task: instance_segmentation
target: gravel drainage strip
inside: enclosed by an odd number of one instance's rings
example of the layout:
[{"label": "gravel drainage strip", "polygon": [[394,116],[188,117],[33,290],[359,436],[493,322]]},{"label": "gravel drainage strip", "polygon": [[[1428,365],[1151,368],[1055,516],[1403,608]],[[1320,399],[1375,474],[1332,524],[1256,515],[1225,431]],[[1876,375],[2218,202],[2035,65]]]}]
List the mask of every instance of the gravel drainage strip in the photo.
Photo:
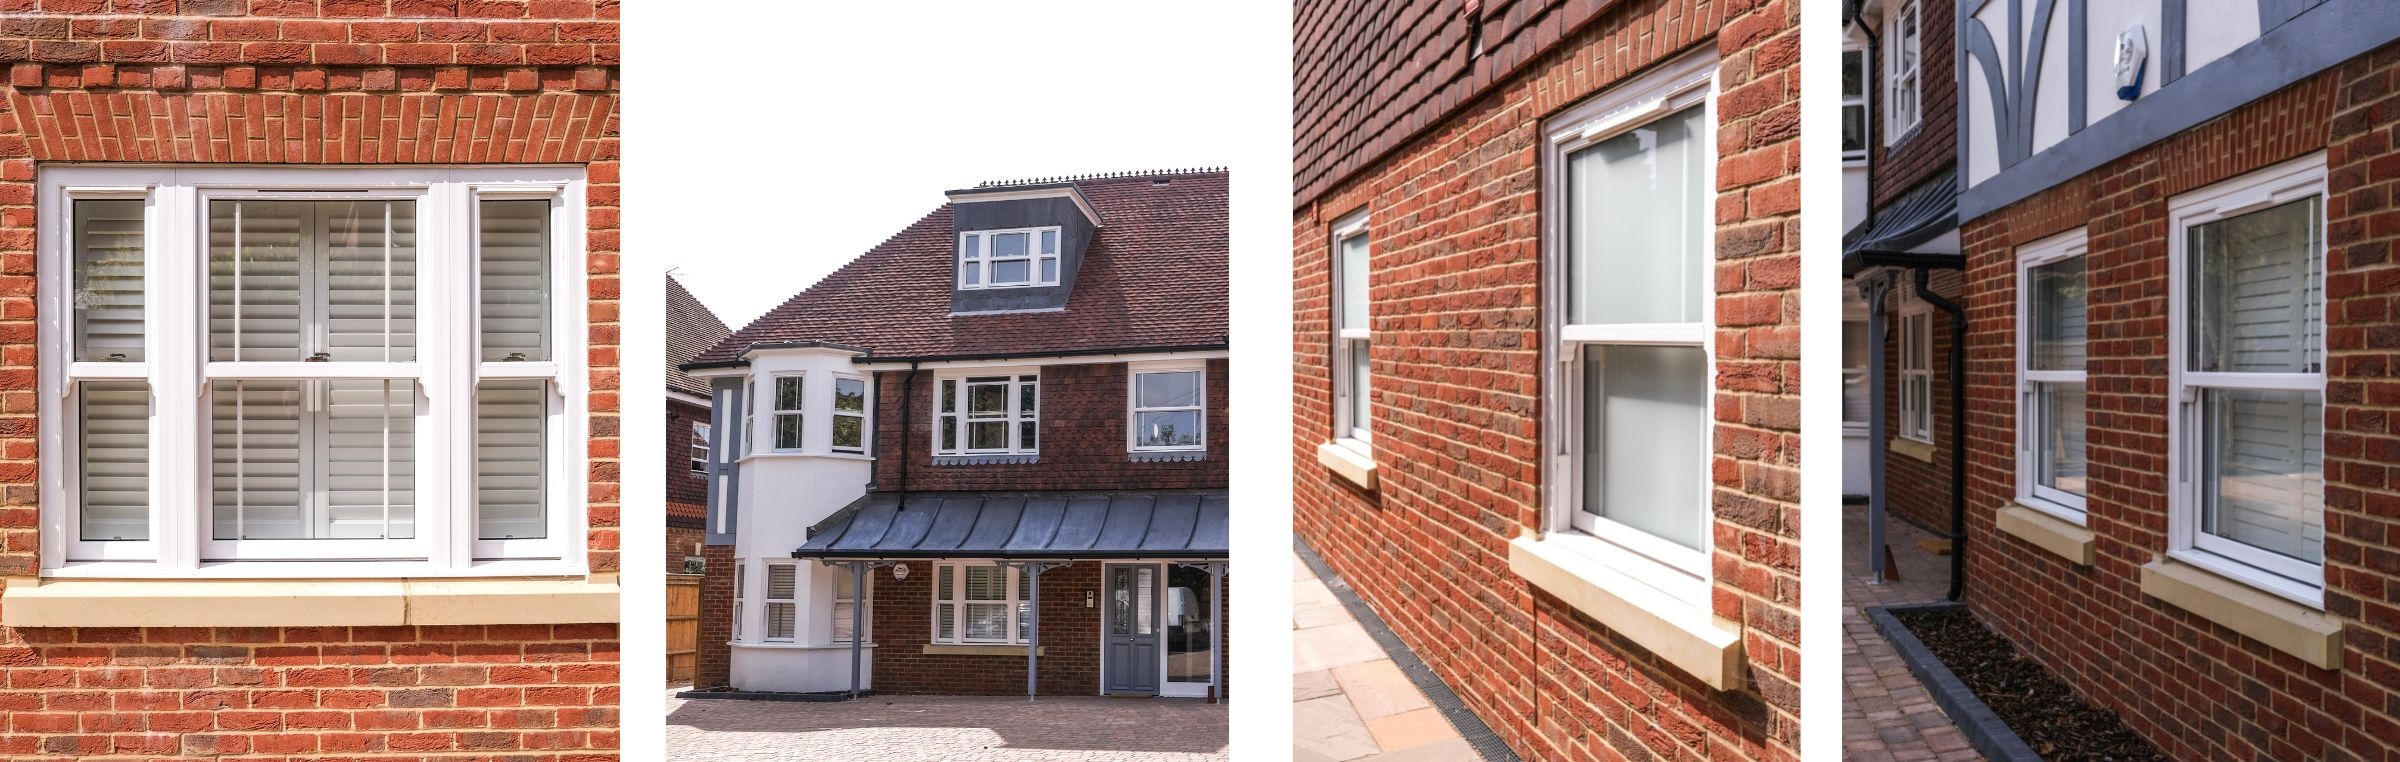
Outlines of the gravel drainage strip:
[{"label": "gravel drainage strip", "polygon": [[1868,608],[1865,612],[1940,706],[1981,754],[1991,760],[2056,760],[2130,762],[2167,759],[2127,727],[2114,713],[2093,707],[2034,661],[2019,655],[2012,644],[1977,623],[1962,604],[1938,603]]}]

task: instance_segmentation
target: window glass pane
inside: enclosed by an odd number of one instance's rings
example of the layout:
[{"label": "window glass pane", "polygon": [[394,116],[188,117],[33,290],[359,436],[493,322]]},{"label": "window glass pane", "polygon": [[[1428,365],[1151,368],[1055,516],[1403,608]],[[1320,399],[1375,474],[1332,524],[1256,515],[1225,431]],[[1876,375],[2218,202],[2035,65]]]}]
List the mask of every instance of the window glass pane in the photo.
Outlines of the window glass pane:
[{"label": "window glass pane", "polygon": [[991,256],[995,258],[1024,257],[1027,253],[1027,233],[1013,233],[993,234],[990,239],[990,248]]},{"label": "window glass pane", "polygon": [[832,420],[832,447],[855,450],[863,447],[863,416],[836,414]]},{"label": "window glass pane", "polygon": [[1352,329],[1368,329],[1368,284],[1369,240],[1367,235],[1360,234],[1341,240],[1339,256],[1340,260],[1339,328]]},{"label": "window glass pane", "polygon": [[81,540],[149,540],[148,452],[150,399],[147,384],[137,382],[85,382],[78,384],[79,495],[81,500]]},{"label": "window glass pane", "polygon": [[1568,160],[1570,322],[1581,324],[1686,323],[1699,322],[1713,217],[1704,180],[1710,147],[1706,145],[1706,109],[1693,106],[1573,153]]},{"label": "window glass pane", "polygon": [[958,418],[954,416],[941,416],[939,424],[940,448],[945,451],[956,450],[958,446]]},{"label": "window glass pane", "polygon": [[778,450],[795,450],[803,448],[803,415],[795,413],[775,415],[775,441],[774,448]]},{"label": "window glass pane", "polygon": [[1846,100],[1858,98],[1863,94],[1864,80],[1862,63],[1863,51],[1855,49],[1845,49],[1842,53],[1842,97]]},{"label": "window glass pane", "polygon": [[796,587],[796,564],[770,564],[768,568],[767,598],[771,599],[786,600],[794,598]]},{"label": "window glass pane", "polygon": [[2029,331],[2027,353],[2029,367],[2034,370],[2080,371],[2085,369],[2087,330],[2085,257],[2077,256],[2028,269],[2027,279]]},{"label": "window glass pane", "polygon": [[414,382],[404,380],[249,381],[218,380],[211,383],[212,521],[216,539],[403,538],[413,537],[413,423],[416,412]]},{"label": "window glass pane", "polygon": [[1028,282],[1029,261],[1021,260],[1007,260],[992,262],[992,284],[1012,284]]},{"label": "window glass pane", "polygon": [[865,407],[865,383],[863,379],[849,378],[837,378],[834,383],[834,408],[838,411],[863,411]]},{"label": "window glass pane", "polygon": [[1002,603],[970,603],[963,606],[965,610],[964,637],[971,640],[1005,640],[1009,637],[1008,623],[1010,605]]},{"label": "window glass pane", "polygon": [[74,276],[73,305],[76,334],[75,359],[79,361],[142,361],[144,357],[145,250],[144,223],[145,201],[138,199],[95,199],[74,201]]},{"label": "window glass pane", "polygon": [[1201,417],[1199,411],[1178,411],[1174,412],[1145,412],[1136,414],[1136,447],[1178,447],[1197,446],[1201,444]]},{"label": "window glass pane", "polygon": [[937,568],[936,580],[937,584],[937,600],[956,600],[955,581],[961,567],[951,566],[942,566]]},{"label": "window glass pane", "polygon": [[2086,437],[2085,392],[2083,384],[2036,384],[2035,389],[2035,416],[2038,424],[2034,432],[2037,461],[2035,465],[2037,482],[2041,485],[2079,496],[2086,494]]},{"label": "window glass pane", "polygon": [[[540,380],[493,380],[478,383],[476,393],[477,530],[479,539],[526,539],[546,537],[546,450],[548,383]],[[693,469],[706,469],[704,447],[694,457]],[[693,433],[704,443],[707,433],[705,424],[696,424]]]},{"label": "window glass pane", "polygon": [[1150,635],[1155,633],[1154,614],[1155,568],[1148,566],[1136,567],[1134,615],[1136,622],[1135,631],[1136,635]]},{"label": "window glass pane", "polygon": [[1583,353],[1585,381],[1584,510],[1690,548],[1701,548],[1705,495],[1709,380],[1703,351],[1694,347],[1586,346]]},{"label": "window glass pane", "polygon": [[978,258],[980,254],[980,236],[976,234],[966,234],[963,239],[962,248],[963,257],[969,259]]},{"label": "window glass pane", "polygon": [[549,333],[549,295],[550,291],[548,229],[550,201],[537,199],[485,200],[479,203],[479,268],[481,359],[485,361],[551,360]]},{"label": "window glass pane", "polygon": [[1018,405],[1020,416],[1030,417],[1036,415],[1038,411],[1038,382],[1034,376],[1022,376],[1017,386],[1019,396]]},{"label": "window glass pane", "polygon": [[1057,253],[1057,238],[1058,232],[1054,230],[1045,230],[1040,233],[1040,253],[1044,255],[1053,255]]},{"label": "window glass pane", "polygon": [[2313,564],[2324,561],[2323,406],[2320,392],[2206,389],[2202,393],[2203,442],[2201,531]]},{"label": "window glass pane", "polygon": [[1369,342],[1361,340],[1351,340],[1349,353],[1350,369],[1350,410],[1352,426],[1357,429],[1370,429],[1368,423],[1371,419],[1370,408]]},{"label": "window glass pane", "polygon": [[957,605],[936,605],[936,613],[938,618],[936,639],[944,641],[956,641],[958,637],[956,627]]},{"label": "window glass pane", "polygon": [[1846,320],[1843,324],[1843,421],[1849,424],[1864,424],[1868,420],[1870,400],[1866,392],[1870,326],[1864,320]]},{"label": "window glass pane", "polygon": [[1037,443],[1037,424],[1032,421],[1024,421],[1017,424],[1018,438],[1017,449],[1024,451],[1031,451],[1036,449]]},{"label": "window glass pane", "polygon": [[2314,197],[2195,227],[2189,232],[2191,285],[2188,302],[2190,368],[2197,371],[2310,373],[2322,371],[2323,297],[2318,275],[2323,272],[2319,199]]},{"label": "window glass pane", "polygon": [[1058,264],[1056,259],[1043,259],[1040,264],[1041,272],[1041,281],[1045,283],[1055,283],[1058,279],[1057,266]]},{"label": "window glass pane", "polygon": [[964,599],[978,601],[995,601],[1006,600],[1008,596],[1007,569],[996,565],[963,566],[964,575]]},{"label": "window glass pane", "polygon": [[986,450],[991,449],[1009,449],[1009,424],[1005,421],[986,421],[984,422],[969,422],[968,427],[968,449]]},{"label": "window glass pane", "polygon": [[768,629],[765,637],[772,639],[793,639],[796,628],[796,615],[794,603],[768,602],[766,606]]},{"label": "window glass pane", "polygon": [[794,411],[803,409],[803,377],[795,376],[785,376],[775,378],[776,397],[775,402],[775,409],[781,411]]},{"label": "window glass pane", "polygon": [[952,380],[944,380],[939,383],[940,388],[937,412],[953,412],[957,411],[956,398],[956,390],[957,382]]},{"label": "window glass pane", "polygon": [[970,416],[977,417],[1006,414],[1008,402],[1008,387],[1004,384],[971,384],[968,388],[968,409]]},{"label": "window glass pane", "polygon": [[414,361],[414,202],[405,201],[214,201],[210,207],[210,265],[211,361],[294,361],[319,356],[334,362]]},{"label": "window glass pane", "polygon": [[834,602],[832,609],[832,639],[838,642],[847,642],[851,640],[855,625],[856,607],[853,602],[846,600]]},{"label": "window glass pane", "polygon": [[1210,598],[1212,587],[1208,570],[1177,565],[1167,568],[1167,586],[1163,603],[1167,646],[1167,681],[1172,682],[1207,683],[1212,678],[1211,656],[1214,607]]},{"label": "window glass pane", "polygon": [[968,263],[961,266],[965,285],[972,286],[981,284],[982,266],[976,263]]},{"label": "window glass pane", "polygon": [[1199,405],[1201,372],[1196,371],[1136,373],[1137,400],[1136,406],[1144,408],[1167,407],[1189,407]]}]

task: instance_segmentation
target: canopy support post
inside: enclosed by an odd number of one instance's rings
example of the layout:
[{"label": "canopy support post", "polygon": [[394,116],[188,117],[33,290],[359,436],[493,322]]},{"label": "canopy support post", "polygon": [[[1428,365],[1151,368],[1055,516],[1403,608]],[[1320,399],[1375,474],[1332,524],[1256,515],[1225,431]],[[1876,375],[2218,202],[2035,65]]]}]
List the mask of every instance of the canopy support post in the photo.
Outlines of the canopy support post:
[{"label": "canopy support post", "polygon": [[1038,694],[1038,659],[1041,648],[1040,612],[1041,574],[1050,569],[1068,565],[1073,562],[1052,562],[1026,561],[1022,562],[1002,562],[1003,566],[1013,567],[1029,577],[1030,598],[1027,625],[1029,636],[1026,654],[1026,680],[1028,701],[1034,700]]}]

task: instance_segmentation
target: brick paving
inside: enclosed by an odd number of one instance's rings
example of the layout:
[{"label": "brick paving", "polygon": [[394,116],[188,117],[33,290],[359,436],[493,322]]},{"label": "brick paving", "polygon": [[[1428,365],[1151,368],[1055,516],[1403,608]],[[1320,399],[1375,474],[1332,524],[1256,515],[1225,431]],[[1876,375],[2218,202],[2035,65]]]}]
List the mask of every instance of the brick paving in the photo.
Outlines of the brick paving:
[{"label": "brick paving", "polygon": [[1472,762],[1480,757],[1304,562],[1295,553],[1290,557],[1294,573],[1294,762]]},{"label": "brick paving", "polygon": [[762,762],[770,760],[854,760],[948,762],[1220,762],[1228,759],[1226,706],[1185,699],[1117,699],[1094,697],[1045,697],[1033,702],[1020,697],[895,696],[831,703],[677,699],[669,694],[666,739],[668,759],[680,762]]},{"label": "brick paving", "polygon": [[1894,650],[1862,613],[1866,607],[1940,600],[1947,592],[1949,558],[1922,550],[1917,542],[1935,536],[1893,517],[1886,522],[1887,538],[1900,578],[1881,585],[1869,585],[1866,505],[1844,506],[1844,659],[1845,699],[1843,709],[1845,758],[1862,762],[1902,762],[1982,760],[1957,726],[1944,714]]}]

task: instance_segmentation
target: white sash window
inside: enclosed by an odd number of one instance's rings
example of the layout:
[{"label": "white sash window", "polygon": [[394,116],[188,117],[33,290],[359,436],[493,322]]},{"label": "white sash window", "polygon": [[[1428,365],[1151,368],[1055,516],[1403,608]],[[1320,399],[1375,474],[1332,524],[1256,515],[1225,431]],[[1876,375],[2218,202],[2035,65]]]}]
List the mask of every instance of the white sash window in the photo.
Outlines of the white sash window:
[{"label": "white sash window", "polygon": [[2311,606],[2322,606],[2325,572],[2325,174],[2323,154],[2316,154],[2170,200],[2170,400],[2170,551],[2175,557]]},{"label": "white sash window", "polygon": [[69,166],[46,169],[40,191],[43,273],[65,273],[73,282],[44,288],[42,342],[44,506],[70,531],[44,533],[46,573],[65,575],[367,576],[581,572],[581,448],[561,445],[582,440],[582,284],[557,282],[558,273],[581,273],[581,171],[568,169],[398,169],[114,168]]},{"label": "white sash window", "polygon": [[1058,285],[1061,227],[1050,227],[979,231],[962,233],[960,238],[958,287],[963,290]]},{"label": "white sash window", "polygon": [[936,575],[935,616],[933,642],[949,644],[1023,644],[1029,641],[1031,579],[1015,568],[986,563],[938,563],[934,568]]},{"label": "white sash window", "polygon": [[1154,363],[1135,363],[1128,367],[1130,379],[1129,408],[1129,449],[1138,452],[1174,451],[1200,451],[1206,448],[1205,363],[1171,361]]},{"label": "white sash window", "polygon": [[976,370],[977,375],[941,376],[936,380],[934,446],[937,455],[1028,455],[1038,453],[1039,377],[1037,368]]},{"label": "white sash window", "polygon": [[2078,230],[2018,249],[2019,318],[2019,502],[2079,524],[2083,523],[2087,492],[2086,427],[2087,288],[2085,231]]}]

